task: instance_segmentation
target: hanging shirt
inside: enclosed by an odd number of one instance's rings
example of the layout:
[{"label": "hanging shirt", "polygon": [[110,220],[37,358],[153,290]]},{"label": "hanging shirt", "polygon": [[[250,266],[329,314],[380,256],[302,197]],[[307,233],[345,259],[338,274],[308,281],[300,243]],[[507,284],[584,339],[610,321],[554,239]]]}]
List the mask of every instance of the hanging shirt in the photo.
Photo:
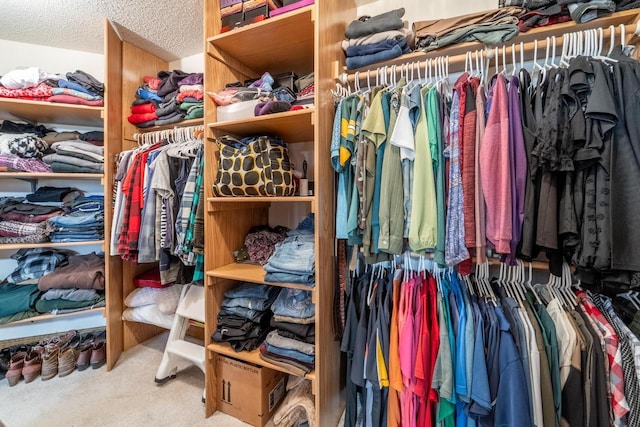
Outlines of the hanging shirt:
[{"label": "hanging shirt", "polygon": [[482,189],[486,204],[486,237],[495,247],[498,253],[506,254],[510,252],[510,244],[512,236],[512,199],[510,178],[509,135],[507,91],[504,77],[498,74],[493,87],[493,96],[480,153],[480,161]]},{"label": "hanging shirt", "polygon": [[436,244],[435,261],[441,266],[445,266],[446,209],[445,195],[446,191],[443,129],[442,121],[443,117],[441,114],[440,107],[442,103],[438,90],[434,87],[428,93],[426,104],[428,109],[427,114],[429,144],[433,168],[435,175],[436,209],[437,209],[436,228],[437,237]]},{"label": "hanging shirt", "polygon": [[485,210],[485,202],[482,190],[482,185],[480,165],[480,154],[485,131],[485,116],[484,112],[486,107],[485,91],[483,85],[479,85],[477,89],[476,98],[476,132],[474,164],[475,177],[474,196],[474,213],[476,236],[475,234],[476,264],[483,264],[486,260],[486,234],[485,229],[486,225]]},{"label": "hanging shirt", "polygon": [[342,110],[345,103],[345,98],[339,100],[336,110],[332,131],[332,138],[330,150],[331,160],[332,165],[338,176],[336,212],[336,239],[347,239],[347,203],[346,194],[345,177],[343,173],[344,167],[340,160],[340,139],[342,124]]},{"label": "hanging shirt", "polygon": [[450,129],[451,143],[449,153],[450,158],[449,163],[449,179],[448,202],[445,245],[445,260],[447,265],[453,266],[469,258],[469,253],[465,245],[464,232],[464,204],[460,158],[459,100],[460,99],[458,90],[454,90],[451,109],[450,124]]},{"label": "hanging shirt", "polygon": [[435,195],[435,187],[431,153],[428,143],[427,120],[424,95],[430,90],[426,87],[421,90],[421,108],[416,127],[415,140],[414,180],[409,238],[409,245],[413,251],[422,251],[426,249],[435,247],[437,240],[436,232],[437,222],[437,214],[434,208],[436,204]]},{"label": "hanging shirt", "polygon": [[500,348],[499,352],[500,382],[494,410],[494,423],[498,426],[532,426],[532,419],[527,399],[521,391],[526,389],[526,383],[522,366],[515,344],[509,330],[510,326],[503,313],[501,307],[497,306],[495,310],[496,315],[498,319],[500,331]]},{"label": "hanging shirt", "polygon": [[390,99],[390,106],[389,135],[390,143],[386,144],[382,170],[382,178],[380,194],[380,208],[379,212],[380,228],[378,243],[378,250],[397,255],[402,254],[403,244],[404,218],[403,199],[403,192],[397,190],[403,187],[403,178],[401,162],[400,148],[392,143],[393,133],[397,121],[402,91],[406,84],[404,77],[393,90]]}]

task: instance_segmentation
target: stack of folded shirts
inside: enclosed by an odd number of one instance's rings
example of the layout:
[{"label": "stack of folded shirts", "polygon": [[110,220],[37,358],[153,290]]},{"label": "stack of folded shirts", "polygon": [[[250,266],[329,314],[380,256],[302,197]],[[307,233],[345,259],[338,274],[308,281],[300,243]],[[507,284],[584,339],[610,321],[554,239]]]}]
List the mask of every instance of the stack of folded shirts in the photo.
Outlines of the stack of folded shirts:
[{"label": "stack of folded shirts", "polygon": [[58,266],[66,264],[70,256],[76,255],[75,251],[50,248],[33,248],[29,249],[21,249],[10,257],[18,262],[17,266],[11,274],[6,279],[7,282],[17,284],[37,283],[37,280],[46,275],[53,272]]},{"label": "stack of folded shirts", "polygon": [[104,306],[104,289],[105,285],[104,274],[104,256],[91,253],[84,255],[72,254],[67,257],[66,263],[60,263],[50,272],[40,277],[37,282],[38,289],[48,297],[38,299],[34,308],[41,313],[49,312],[62,313]]},{"label": "stack of folded shirts", "polygon": [[218,316],[217,329],[212,335],[212,340],[216,342],[228,342],[235,351],[254,350],[263,342],[270,329],[269,324],[271,317],[271,306],[279,293],[279,288],[263,285],[257,285],[249,283],[242,283],[226,292]]},{"label": "stack of folded shirts", "polygon": [[76,139],[72,140],[54,142],[50,147],[56,153],[44,156],[43,161],[51,166],[51,169],[55,172],[70,173],[102,173],[104,170],[104,147],[96,145],[93,143]]},{"label": "stack of folded shirts", "polygon": [[60,205],[69,206],[77,199],[84,196],[84,192],[83,191],[73,187],[64,187],[42,186],[37,189],[34,193],[27,194],[26,199],[32,203],[48,205]]},{"label": "stack of folded shirts", "polygon": [[346,67],[351,70],[363,67],[379,62],[395,58],[411,51],[412,46],[412,32],[404,28],[403,18],[405,11],[404,7],[372,17],[362,17],[351,22],[347,27],[345,31],[346,40],[341,43],[346,55]]},{"label": "stack of folded shirts", "polygon": [[294,283],[306,285],[310,287],[315,286],[315,250],[314,219],[313,214],[309,214],[295,229],[287,232],[287,236],[283,241],[276,244],[274,252],[263,267],[266,273],[264,280],[268,282],[289,283]]},{"label": "stack of folded shirts", "polygon": [[453,44],[468,42],[480,42],[490,45],[498,45],[518,35],[518,18],[526,11],[522,7],[506,7],[443,19],[413,22],[413,29],[416,39],[416,49],[430,51]]},{"label": "stack of folded shirts", "polygon": [[36,67],[32,67],[24,69],[16,69],[9,72],[0,78],[0,97],[74,104],[93,106],[104,106],[104,86],[91,75],[81,70],[66,73],[66,78],[53,74],[48,73]]},{"label": "stack of folded shirts", "polygon": [[637,8],[640,4],[638,1],[589,0],[566,0],[562,1],[550,0],[537,0],[533,1],[515,0],[506,0],[503,5],[509,7],[517,6],[526,8],[526,12],[519,17],[519,28],[521,32],[525,32],[532,28],[546,26],[569,21],[573,19],[577,23],[584,23],[619,10],[626,10],[632,8]]},{"label": "stack of folded shirts", "polygon": [[59,206],[44,206],[33,203],[24,202],[23,198],[4,198],[0,204],[0,243],[4,244],[31,243],[40,243],[49,241],[49,235],[52,230],[47,221],[50,219],[64,214],[64,210]]},{"label": "stack of folded shirts", "polygon": [[77,210],[68,214],[51,218],[48,221],[52,231],[49,237],[50,241],[58,243],[67,242],[94,241],[101,240],[104,238],[104,215],[103,210],[91,211],[85,211]]},{"label": "stack of folded shirts", "polygon": [[[315,362],[315,345],[308,342],[311,335],[311,328],[303,325],[312,325],[315,321],[315,306],[312,302],[311,292],[298,289],[283,288],[272,305],[273,319],[276,323],[282,323],[302,325],[295,329],[299,333],[310,334],[306,337],[302,337],[283,328],[270,332],[265,341],[260,347],[260,358],[270,362],[285,367],[298,375],[304,375],[313,369]],[[315,336],[315,330],[312,335]]]},{"label": "stack of folded shirts", "polygon": [[157,77],[145,76],[142,83],[137,90],[135,99],[132,104],[131,111],[128,121],[140,128],[173,124],[188,119],[203,118],[203,98],[204,90],[202,73],[188,73],[178,70],[170,71],[162,71],[158,73]]}]

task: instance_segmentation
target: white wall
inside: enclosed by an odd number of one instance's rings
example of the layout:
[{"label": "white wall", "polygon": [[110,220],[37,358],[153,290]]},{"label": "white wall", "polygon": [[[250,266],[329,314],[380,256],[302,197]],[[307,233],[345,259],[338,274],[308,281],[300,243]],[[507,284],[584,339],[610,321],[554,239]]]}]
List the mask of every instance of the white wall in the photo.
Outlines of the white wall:
[{"label": "white wall", "polygon": [[484,10],[494,9],[498,7],[498,0],[475,0],[471,1],[457,0],[433,0],[429,1],[419,0],[356,0],[358,16],[367,15],[373,16],[388,11],[403,7],[405,8],[405,14],[403,18],[411,24],[416,21],[446,18]]},{"label": "white wall", "polygon": [[63,74],[67,72],[78,70],[82,70],[90,74],[100,81],[104,81],[104,55],[100,54],[72,50],[5,40],[0,39],[0,52],[4,53],[0,65],[0,75],[17,68],[23,68],[36,66],[50,73]]},{"label": "white wall", "polygon": [[203,52],[198,54],[194,55],[174,61],[169,63],[169,69],[171,70],[178,69],[189,73],[204,72],[204,56]]}]

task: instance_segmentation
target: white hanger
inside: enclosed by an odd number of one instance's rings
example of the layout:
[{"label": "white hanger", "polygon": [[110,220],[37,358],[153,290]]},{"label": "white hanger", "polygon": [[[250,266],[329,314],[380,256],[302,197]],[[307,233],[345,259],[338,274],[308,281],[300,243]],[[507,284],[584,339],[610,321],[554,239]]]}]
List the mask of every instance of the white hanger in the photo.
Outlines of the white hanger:
[{"label": "white hanger", "polygon": [[611,55],[615,46],[615,27],[614,25],[610,25],[609,27],[610,35],[610,41],[609,50],[607,56]]},{"label": "white hanger", "polygon": [[513,69],[511,75],[512,77],[515,76],[517,70],[516,57],[516,47],[515,43],[511,45],[512,61]]}]

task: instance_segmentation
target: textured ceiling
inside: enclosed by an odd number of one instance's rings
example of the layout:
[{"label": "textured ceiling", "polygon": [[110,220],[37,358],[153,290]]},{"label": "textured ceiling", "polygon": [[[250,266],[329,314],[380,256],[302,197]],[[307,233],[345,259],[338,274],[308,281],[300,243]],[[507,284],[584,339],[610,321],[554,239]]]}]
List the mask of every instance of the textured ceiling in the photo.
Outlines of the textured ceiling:
[{"label": "textured ceiling", "polygon": [[167,61],[171,61],[197,54],[203,50],[203,0],[38,0],[34,1],[16,0],[0,0],[0,39],[2,39],[96,53],[103,53],[103,38],[104,18],[108,18],[114,23],[121,37],[128,42],[144,49]]}]

